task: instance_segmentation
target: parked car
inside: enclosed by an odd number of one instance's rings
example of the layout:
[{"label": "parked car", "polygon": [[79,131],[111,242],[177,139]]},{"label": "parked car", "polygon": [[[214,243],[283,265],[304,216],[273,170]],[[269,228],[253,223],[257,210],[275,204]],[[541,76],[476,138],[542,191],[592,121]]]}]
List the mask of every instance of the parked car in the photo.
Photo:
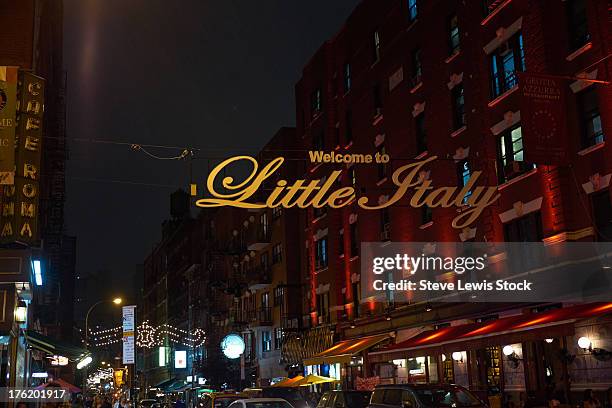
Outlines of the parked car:
[{"label": "parked car", "polygon": [[244,394],[239,393],[223,392],[213,392],[205,395],[200,404],[202,406],[205,408],[226,408],[233,402],[237,400],[242,399],[248,398],[248,396]]},{"label": "parked car", "polygon": [[143,399],[138,402],[138,407],[141,408],[147,408],[151,407],[158,402],[156,399]]},{"label": "parked car", "polygon": [[291,404],[287,401],[281,398],[250,398],[248,399],[240,399],[235,401],[230,404],[228,408],[293,408]]},{"label": "parked car", "polygon": [[461,386],[450,384],[398,384],[394,385],[381,385],[376,387],[371,397],[369,408],[447,408],[476,407],[487,408],[486,404],[471,392]]},{"label": "parked car", "polygon": [[291,404],[295,408],[310,408],[304,395],[300,389],[300,387],[263,387],[261,393],[263,398],[280,398],[285,400]]},{"label": "parked car", "polygon": [[325,392],[321,397],[317,406],[317,408],[364,408],[368,406],[372,392],[366,391],[333,390]]}]

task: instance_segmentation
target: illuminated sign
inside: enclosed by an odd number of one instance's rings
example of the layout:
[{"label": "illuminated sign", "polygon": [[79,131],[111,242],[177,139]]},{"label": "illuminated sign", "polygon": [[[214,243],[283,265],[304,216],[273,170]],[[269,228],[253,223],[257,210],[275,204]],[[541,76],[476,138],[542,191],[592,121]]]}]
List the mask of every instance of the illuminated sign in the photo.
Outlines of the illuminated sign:
[{"label": "illuminated sign", "polygon": [[239,334],[231,333],[224,337],[221,343],[221,349],[223,353],[226,357],[230,359],[234,359],[239,358],[241,354],[245,351],[245,343],[243,339]]},{"label": "illuminated sign", "polygon": [[[426,167],[436,160],[435,156],[401,166],[392,174],[391,179],[396,188],[385,200],[372,203],[368,196],[358,196],[354,186],[337,187],[342,170],[334,170],[326,178],[309,180],[299,179],[291,184],[286,180],[281,179],[276,181],[276,185],[268,195],[264,202],[256,202],[257,193],[268,179],[276,176],[285,159],[281,157],[275,158],[261,168],[257,160],[249,156],[236,156],[219,163],[209,174],[206,185],[210,197],[202,198],[196,201],[198,207],[212,207],[229,206],[248,209],[273,208],[277,207],[292,208],[322,207],[341,208],[356,202],[359,207],[366,210],[378,210],[397,204],[411,192],[408,203],[411,207],[417,208],[425,206],[432,208],[440,207],[444,208],[455,207],[463,209],[452,221],[452,228],[462,229],[473,223],[487,207],[494,203],[499,197],[496,186],[476,186],[477,182],[482,172],[474,171],[463,187],[451,186],[434,187],[429,179]],[[382,162],[382,155],[355,155],[339,156],[318,151],[310,153],[312,163],[346,162],[367,164]],[[232,177],[223,176],[231,165],[250,165],[250,172],[243,180],[236,180]],[[385,162],[390,159],[385,155]]]},{"label": "illuminated sign", "polygon": [[17,87],[17,81],[18,71],[17,67],[12,67],[0,66],[0,185],[11,185],[14,183],[15,167],[15,147],[16,109]]},{"label": "illuminated sign", "polygon": [[175,368],[186,368],[187,366],[187,352],[184,350],[176,350],[175,353]]},{"label": "illuminated sign", "polygon": [[2,206],[0,216],[0,241],[5,242],[21,242],[32,244],[38,242],[38,217],[41,152],[43,118],[44,88],[44,80],[28,72],[19,72],[19,82],[17,111],[19,115],[16,125],[16,143],[14,143],[15,166],[14,183],[4,183]]}]

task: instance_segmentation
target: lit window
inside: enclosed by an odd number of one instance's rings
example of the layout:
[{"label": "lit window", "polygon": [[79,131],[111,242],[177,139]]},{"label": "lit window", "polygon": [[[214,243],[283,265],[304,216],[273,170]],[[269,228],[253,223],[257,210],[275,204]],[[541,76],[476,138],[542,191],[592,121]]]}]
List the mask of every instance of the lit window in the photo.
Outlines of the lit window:
[{"label": "lit window", "polygon": [[311,95],[311,116],[315,116],[322,111],[322,100],[321,91],[320,89],[316,89]]},{"label": "lit window", "polygon": [[262,351],[264,352],[268,352],[272,350],[272,345],[271,332],[267,330],[261,332],[262,334]]},{"label": "lit window", "polygon": [[[467,160],[463,160],[457,163],[457,167],[458,183],[460,189],[467,185],[470,179],[471,175],[471,171],[469,163]],[[467,192],[463,199],[463,204],[467,203],[468,200],[472,193],[471,189],[469,192]]]},{"label": "lit window", "polygon": [[410,22],[414,21],[417,17],[418,15],[417,0],[408,0],[408,14],[409,20]]},{"label": "lit window", "polygon": [[327,267],[328,263],[327,237],[324,237],[316,241],[316,248],[315,255],[316,269],[321,269]]},{"label": "lit window", "polygon": [[525,70],[525,58],[522,33],[518,33],[495,50],[491,57],[491,97],[495,98],[514,87],[518,84],[517,72],[521,72]]},{"label": "lit window", "polygon": [[460,49],[460,36],[458,24],[458,20],[457,15],[452,15],[449,19],[448,27],[449,33],[448,31],[449,39],[449,48],[450,54],[456,54]]},{"label": "lit window", "polygon": [[502,134],[498,140],[498,174],[499,182],[502,183],[507,181],[536,167],[535,165],[524,161],[524,153],[521,127],[517,126]]},{"label": "lit window", "polygon": [[604,142],[604,136],[599,108],[597,92],[597,87],[593,85],[581,92],[577,95],[579,111],[579,117],[582,129],[582,147],[585,148]]}]

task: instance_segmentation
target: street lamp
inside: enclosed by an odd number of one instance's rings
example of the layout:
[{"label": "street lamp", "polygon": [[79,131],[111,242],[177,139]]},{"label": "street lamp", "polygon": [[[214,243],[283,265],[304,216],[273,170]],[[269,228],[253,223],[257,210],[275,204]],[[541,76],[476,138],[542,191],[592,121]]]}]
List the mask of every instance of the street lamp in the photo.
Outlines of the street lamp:
[{"label": "street lamp", "polygon": [[[89,337],[88,322],[90,313],[92,312],[94,308],[100,304],[105,303],[110,301],[108,300],[100,300],[92,305],[88,310],[86,314],[85,323],[85,340],[86,348],[89,348]],[[117,297],[112,300],[112,303],[116,305],[120,305],[122,302],[122,298],[118,297]]]}]

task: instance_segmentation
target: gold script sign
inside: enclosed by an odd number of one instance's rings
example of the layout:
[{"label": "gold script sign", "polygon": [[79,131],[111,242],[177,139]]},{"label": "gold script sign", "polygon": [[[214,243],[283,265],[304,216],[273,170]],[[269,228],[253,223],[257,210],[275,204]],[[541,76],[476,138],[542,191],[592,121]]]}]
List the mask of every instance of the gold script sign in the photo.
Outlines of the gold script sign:
[{"label": "gold script sign", "polygon": [[[253,209],[281,207],[288,208],[294,207],[303,208],[311,207],[318,208],[325,206],[332,208],[339,208],[349,205],[356,199],[359,207],[368,210],[376,210],[385,208],[399,202],[411,189],[413,193],[409,200],[409,206],[416,208],[426,205],[431,208],[464,207],[468,207],[452,220],[452,227],[458,229],[466,227],[473,223],[485,209],[499,198],[497,187],[474,186],[482,172],[474,171],[468,181],[462,188],[454,187],[433,187],[430,180],[419,178],[419,174],[427,164],[437,159],[435,156],[397,168],[392,176],[392,180],[397,188],[391,197],[384,203],[371,205],[368,196],[357,197],[352,185],[333,189],[342,170],[335,170],[323,181],[319,179],[309,180],[299,179],[289,186],[288,180],[278,180],[275,187],[264,202],[250,202],[266,179],[272,176],[284,163],[284,157],[277,157],[261,168],[255,158],[248,156],[236,156],[227,159],[219,164],[212,170],[207,179],[207,189],[212,197],[197,200],[196,205],[200,207],[210,207],[231,206],[240,208]],[[225,191],[220,193],[216,186],[225,168],[238,162],[251,162],[251,172],[242,181],[235,181],[233,177],[222,177],[221,185]],[[464,203],[464,199],[469,192],[468,201]]]}]

